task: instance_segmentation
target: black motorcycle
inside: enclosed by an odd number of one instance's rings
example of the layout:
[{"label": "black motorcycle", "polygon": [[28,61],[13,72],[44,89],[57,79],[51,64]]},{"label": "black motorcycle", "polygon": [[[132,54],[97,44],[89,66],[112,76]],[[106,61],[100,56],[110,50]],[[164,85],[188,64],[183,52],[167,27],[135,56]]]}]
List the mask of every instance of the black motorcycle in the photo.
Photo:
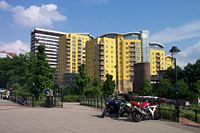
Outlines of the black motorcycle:
[{"label": "black motorcycle", "polygon": [[114,116],[117,118],[124,115],[125,114],[129,114],[130,112],[131,104],[124,99],[125,98],[117,97],[111,97],[113,98],[108,98],[106,101],[105,105],[106,105],[105,109],[104,109],[102,114],[101,117],[104,118],[104,116],[109,116],[113,117]]}]

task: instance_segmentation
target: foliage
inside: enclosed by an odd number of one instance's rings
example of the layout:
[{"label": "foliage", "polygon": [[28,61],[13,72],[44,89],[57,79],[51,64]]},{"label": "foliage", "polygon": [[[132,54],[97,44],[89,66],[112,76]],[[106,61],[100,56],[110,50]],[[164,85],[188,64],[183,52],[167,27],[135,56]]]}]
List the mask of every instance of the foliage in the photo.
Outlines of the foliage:
[{"label": "foliage", "polygon": [[192,84],[191,87],[191,92],[190,99],[193,100],[198,99],[196,98],[200,97],[200,80],[196,81],[198,82]]},{"label": "foliage", "polygon": [[102,95],[102,91],[103,83],[99,78],[100,77],[95,77],[87,86],[84,92],[85,97],[86,96],[91,96],[89,97],[94,96],[98,96]]},{"label": "foliage", "polygon": [[84,90],[86,86],[89,82],[90,81],[86,74],[86,71],[85,64],[81,64],[79,67],[78,73],[79,72],[77,76],[76,83],[76,84],[78,88],[77,93],[78,95],[83,94]]},{"label": "foliage", "polygon": [[115,87],[115,82],[111,79],[113,79],[113,76],[109,74],[106,74],[106,80],[103,85],[103,94],[106,95],[112,95],[114,91]]},{"label": "foliage", "polygon": [[63,97],[63,102],[80,102],[81,96],[77,95],[68,95]]},{"label": "foliage", "polygon": [[148,80],[144,80],[143,85],[140,91],[141,96],[142,95],[151,96],[152,95],[152,91],[151,82]]},{"label": "foliage", "polygon": [[[0,84],[5,88],[7,87],[11,89],[15,92],[23,94],[30,94],[31,92],[31,88],[34,77],[33,78],[33,73],[34,71],[32,70],[34,62],[33,61],[33,55],[31,54],[26,54],[24,55],[20,54],[20,55],[13,58],[6,58],[0,59]],[[17,90],[18,89],[20,90]]]},{"label": "foliage", "polygon": [[188,85],[184,82],[183,78],[182,80],[178,80],[177,84],[178,86],[179,97],[181,98],[185,98],[190,95],[188,94],[190,93],[188,87]]},{"label": "foliage", "polygon": [[164,79],[164,78],[160,80],[159,87],[159,91],[158,89],[160,96],[160,97],[164,97],[169,98],[171,94],[171,89],[173,88],[172,84],[169,79]]},{"label": "foliage", "polygon": [[35,94],[37,95],[36,93],[41,93],[44,92],[45,87],[46,88],[52,88],[54,84],[54,82],[55,70],[49,66],[47,61],[46,59],[45,50],[45,46],[43,45],[39,45],[38,48],[38,52],[36,56],[35,69],[35,82],[34,82],[36,86],[37,90],[36,91]]},{"label": "foliage", "polygon": [[[198,59],[194,64],[190,64],[190,63],[182,69],[181,68],[177,66],[177,76],[178,82],[177,82],[179,90],[179,97],[184,98],[188,98],[192,101],[196,100],[199,96],[200,97],[200,63],[200,59]],[[171,82],[175,89],[175,73],[174,69],[170,68],[165,72],[164,78],[168,79]],[[175,98],[172,95],[168,98]]]}]

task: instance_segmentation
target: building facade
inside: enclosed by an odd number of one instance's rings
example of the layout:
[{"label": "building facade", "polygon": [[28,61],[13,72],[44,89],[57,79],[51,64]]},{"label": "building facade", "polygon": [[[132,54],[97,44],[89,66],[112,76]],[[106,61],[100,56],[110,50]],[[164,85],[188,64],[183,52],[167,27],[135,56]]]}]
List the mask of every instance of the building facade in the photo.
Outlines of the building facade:
[{"label": "building facade", "polygon": [[86,42],[90,40],[90,35],[87,33],[68,33],[70,34],[66,34],[60,37],[58,60],[58,81],[59,85],[70,84],[71,84],[74,82],[76,74],[78,73],[78,68],[81,64],[85,64],[85,59],[86,55],[85,50],[85,46]]},{"label": "building facade", "polygon": [[162,44],[157,42],[151,42],[149,43],[150,49],[150,74],[153,75],[158,75],[159,73],[159,71],[161,71],[165,70],[170,67],[172,67],[172,57],[170,56],[166,56],[165,54],[164,47],[166,47]]},{"label": "building facade", "polygon": [[56,72],[55,81],[56,84],[58,81],[58,56],[59,44],[59,40],[62,35],[67,34],[64,32],[62,32],[50,30],[38,28],[35,28],[31,33],[31,52],[34,54],[38,52],[37,47],[37,46],[42,45],[46,46],[45,47],[46,60],[47,60],[50,67],[55,68]]},{"label": "building facade", "polygon": [[[105,80],[106,74],[114,75],[113,76],[113,80],[115,80],[116,84],[116,91],[121,92],[119,93],[125,92],[132,91],[133,86],[134,70],[134,64],[137,63],[144,61],[148,62],[149,58],[149,46],[150,45],[146,46],[146,43],[148,43],[148,32],[142,31],[140,32],[132,32],[124,34],[118,33],[106,33],[95,39],[90,40],[86,45],[86,67],[88,68],[87,73],[89,77],[93,78],[96,76],[100,77],[100,79]],[[144,42],[144,47],[143,45]]]}]

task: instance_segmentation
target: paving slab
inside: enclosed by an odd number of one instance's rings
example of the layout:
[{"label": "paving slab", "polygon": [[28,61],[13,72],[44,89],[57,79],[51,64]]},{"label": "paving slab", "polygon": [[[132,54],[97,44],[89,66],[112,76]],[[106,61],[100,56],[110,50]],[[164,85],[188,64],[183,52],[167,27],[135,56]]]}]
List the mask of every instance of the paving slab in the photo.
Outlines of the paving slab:
[{"label": "paving slab", "polygon": [[8,103],[14,107],[16,106],[18,108],[13,109],[6,106],[4,107],[0,100],[0,105],[2,109],[7,107],[7,110],[0,110],[0,133],[131,133],[135,132],[140,133],[180,133],[178,132],[185,133],[200,133],[200,128],[184,126],[178,123],[161,121],[155,120],[148,120],[137,123],[129,119],[125,118],[113,119],[108,117],[100,118],[101,110],[90,107],[84,106],[79,105],[79,103],[64,103],[64,108],[33,108],[29,107],[19,106],[13,103]]}]

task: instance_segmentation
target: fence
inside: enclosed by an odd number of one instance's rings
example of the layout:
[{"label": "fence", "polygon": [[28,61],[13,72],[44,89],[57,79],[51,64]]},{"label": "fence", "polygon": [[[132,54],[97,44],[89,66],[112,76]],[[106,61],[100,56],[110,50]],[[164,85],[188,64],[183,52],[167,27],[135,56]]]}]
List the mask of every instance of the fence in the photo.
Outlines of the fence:
[{"label": "fence", "polygon": [[[161,119],[164,119],[172,121],[178,122],[179,118],[180,117],[184,117],[191,120],[199,123],[200,121],[200,110],[198,109],[193,109],[188,107],[178,106],[178,108],[172,103],[163,103],[165,104],[160,104],[158,108],[159,111],[161,116]],[[91,106],[97,108],[103,109],[105,106],[105,101],[103,97],[85,97],[81,100],[80,104],[82,105]]]},{"label": "fence", "polygon": [[90,106],[103,109],[105,106],[105,101],[103,97],[85,97],[81,100],[80,104],[83,105]]},{"label": "fence", "polygon": [[45,96],[41,96],[36,99],[34,96],[23,96],[12,95],[9,99],[14,102],[25,106],[40,107],[63,107],[63,97],[61,96],[53,96],[49,97]]}]

